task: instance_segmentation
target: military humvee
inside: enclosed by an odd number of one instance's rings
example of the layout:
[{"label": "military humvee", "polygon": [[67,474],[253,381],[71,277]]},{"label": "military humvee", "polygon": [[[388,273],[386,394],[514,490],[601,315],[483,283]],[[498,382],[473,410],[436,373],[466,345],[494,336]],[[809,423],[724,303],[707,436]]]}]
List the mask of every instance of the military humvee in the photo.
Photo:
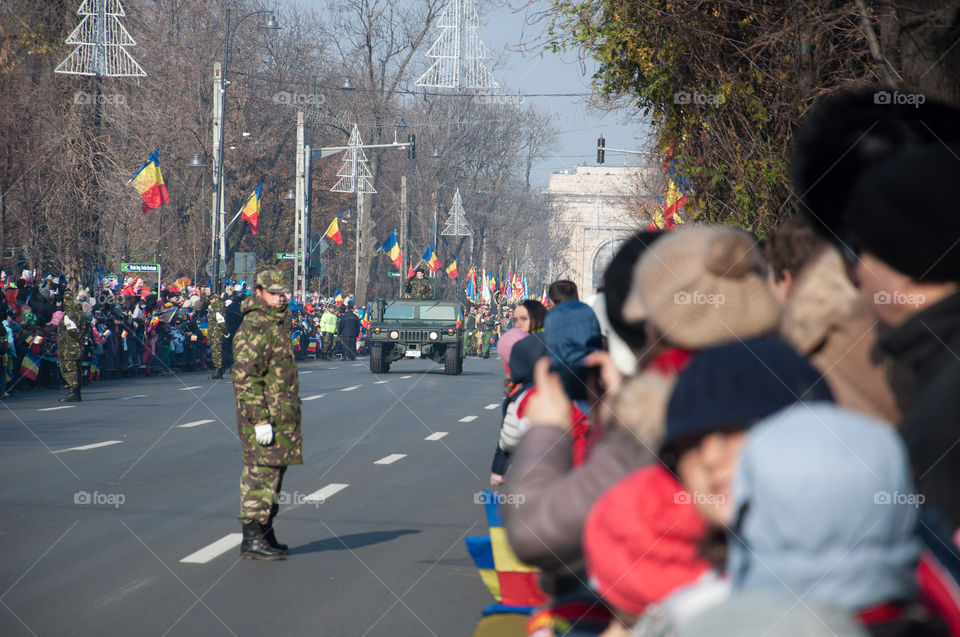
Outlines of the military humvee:
[{"label": "military humvee", "polygon": [[378,299],[372,303],[366,341],[370,354],[370,369],[372,373],[388,373],[391,363],[404,358],[427,358],[444,365],[445,374],[458,376],[462,371],[462,306],[459,302],[429,299],[402,299],[396,300]]}]

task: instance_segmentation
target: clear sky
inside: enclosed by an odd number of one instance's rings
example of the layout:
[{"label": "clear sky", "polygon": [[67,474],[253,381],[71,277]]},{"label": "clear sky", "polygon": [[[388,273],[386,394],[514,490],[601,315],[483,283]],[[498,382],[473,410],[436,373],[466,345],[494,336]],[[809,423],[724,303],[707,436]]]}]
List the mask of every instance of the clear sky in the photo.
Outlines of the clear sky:
[{"label": "clear sky", "polygon": [[[584,73],[574,53],[558,55],[542,49],[523,53],[518,51],[521,40],[536,36],[540,25],[523,27],[523,13],[516,13],[504,4],[504,0],[473,0],[485,25],[479,34],[493,57],[500,61],[493,71],[502,92],[510,94],[523,93],[527,101],[550,115],[560,134],[556,154],[536,164],[530,179],[536,187],[545,187],[550,173],[582,164],[596,165],[596,140],[602,133],[609,147],[632,149],[641,147],[645,136],[640,114],[602,112],[588,107],[586,96],[591,93],[589,82],[594,65],[588,64]],[[283,2],[322,11],[325,7],[325,0],[279,0]],[[606,158],[606,165],[624,166],[624,155],[610,153]],[[435,30],[422,48],[422,62],[426,64],[425,52],[440,33]],[[544,9],[546,4],[543,0],[532,0],[528,12]],[[640,158],[630,155],[629,164],[636,164]],[[523,0],[511,0],[516,7]],[[574,98],[565,94],[578,94]]]}]

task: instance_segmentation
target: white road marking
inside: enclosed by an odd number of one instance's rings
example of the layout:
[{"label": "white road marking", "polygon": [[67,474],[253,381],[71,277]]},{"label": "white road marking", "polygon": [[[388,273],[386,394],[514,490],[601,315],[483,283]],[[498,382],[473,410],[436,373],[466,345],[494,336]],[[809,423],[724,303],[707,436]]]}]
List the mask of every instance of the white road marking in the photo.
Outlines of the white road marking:
[{"label": "white road marking", "polygon": [[366,364],[362,363],[356,363],[352,366],[363,366]]},{"label": "white road marking", "polygon": [[356,386],[352,386],[344,388],[343,387],[340,391],[346,392],[348,391],[352,391],[361,387],[358,385]]},{"label": "white road marking", "polygon": [[52,411],[72,408],[76,406],[74,405],[66,405],[62,406],[58,406],[54,407],[42,408],[38,409],[38,411]]},{"label": "white road marking", "polygon": [[306,370],[304,371],[299,371],[298,373],[301,375],[308,374],[312,373],[312,370]]},{"label": "white road marking", "polygon": [[425,438],[425,440],[430,441],[434,441],[439,440],[449,434],[446,432],[436,432]]},{"label": "white road marking", "polygon": [[385,380],[382,380],[380,381],[375,381],[374,384],[384,384],[390,381]]},{"label": "white road marking", "polygon": [[124,441],[114,440],[107,441],[86,445],[54,451],[53,453],[60,453],[72,451],[80,451],[103,447],[118,444],[120,444]]},{"label": "white road marking", "polygon": [[500,403],[492,403],[485,406],[484,409],[488,410],[492,410],[497,408],[500,407]]},{"label": "white road marking", "polygon": [[392,454],[374,462],[374,464],[379,464],[384,465],[391,464],[407,456],[404,454]]},{"label": "white road marking", "polygon": [[127,397],[121,398],[121,400],[127,400],[145,397],[148,397],[148,395],[134,395]]},{"label": "white road marking", "polygon": [[231,533],[224,537],[180,560],[181,563],[205,564],[226,552],[239,546],[242,540],[242,533]]},{"label": "white road marking", "polygon": [[181,391],[185,391],[199,389],[203,386],[190,386],[182,388],[178,389]]},{"label": "white road marking", "polygon": [[179,428],[190,428],[198,426],[205,424],[214,422],[214,419],[205,419],[182,424],[176,426]]},{"label": "white road marking", "polygon": [[471,422],[477,419],[477,416],[473,415],[469,415],[459,419],[459,422],[465,422],[463,423]]},{"label": "white road marking", "polygon": [[328,498],[349,486],[348,484],[332,483],[308,495],[304,499],[305,502],[313,502],[324,503]]},{"label": "white road marking", "polygon": [[408,379],[413,377],[410,375],[400,376],[401,379]]},{"label": "white road marking", "polygon": [[317,394],[319,395],[314,395],[302,398],[302,401],[310,401],[325,397],[325,394]]}]

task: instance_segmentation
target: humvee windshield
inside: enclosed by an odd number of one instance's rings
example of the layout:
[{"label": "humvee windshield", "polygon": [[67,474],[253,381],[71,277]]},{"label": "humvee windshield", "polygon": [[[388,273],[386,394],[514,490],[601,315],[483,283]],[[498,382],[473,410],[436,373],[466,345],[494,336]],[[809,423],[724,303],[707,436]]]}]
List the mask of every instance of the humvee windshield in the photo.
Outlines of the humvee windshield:
[{"label": "humvee windshield", "polygon": [[383,318],[385,320],[394,320],[413,319],[415,312],[415,306],[411,305],[407,305],[393,304],[394,305],[389,305],[384,309]]},{"label": "humvee windshield", "polygon": [[420,307],[420,318],[426,320],[435,320],[454,321],[456,318],[456,308],[449,306],[438,306],[434,307]]}]

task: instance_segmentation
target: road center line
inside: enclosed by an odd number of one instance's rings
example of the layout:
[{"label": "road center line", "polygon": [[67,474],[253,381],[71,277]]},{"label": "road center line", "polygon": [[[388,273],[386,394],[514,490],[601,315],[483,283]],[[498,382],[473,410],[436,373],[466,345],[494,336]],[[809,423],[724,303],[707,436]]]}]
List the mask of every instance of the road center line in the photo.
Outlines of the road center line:
[{"label": "road center line", "polygon": [[312,373],[312,370],[306,370],[304,371],[299,371],[298,373],[301,375],[308,374]]},{"label": "road center line", "polygon": [[401,379],[408,379],[413,377],[410,375],[400,376]]},{"label": "road center line", "polygon": [[314,502],[323,503],[330,497],[348,487],[348,484],[332,483],[308,495],[304,499],[305,502]]},{"label": "road center line", "polygon": [[469,415],[459,419],[459,422],[472,422],[472,421],[477,419],[477,416],[473,415]]},{"label": "road center line", "polygon": [[179,425],[176,426],[179,428],[190,428],[198,426],[205,424],[214,422],[213,418],[200,420],[191,422]]},{"label": "road center line", "polygon": [[448,435],[448,432],[435,432],[424,439],[430,441],[434,441],[439,440]]},{"label": "road center line", "polygon": [[366,364],[362,363],[356,363],[352,366],[363,366]]},{"label": "road center line", "polygon": [[41,408],[37,410],[39,411],[52,411],[72,408],[76,406],[74,405],[65,405],[61,406],[51,407],[45,408]]},{"label": "road center line", "polygon": [[180,560],[181,563],[205,564],[222,554],[240,545],[242,538],[242,533],[232,533],[197,551]]},{"label": "road center line", "polygon": [[385,380],[382,380],[380,381],[375,381],[374,384],[384,384],[390,381]]},{"label": "road center line", "polygon": [[500,405],[499,403],[490,403],[483,408],[487,410],[492,410],[497,408],[501,406]]},{"label": "road center line", "polygon": [[340,391],[346,392],[348,391],[352,391],[361,387],[358,385],[356,386],[352,386],[344,388],[343,387]]},{"label": "road center line", "polygon": [[300,400],[305,401],[310,401],[325,397],[325,394],[317,394],[319,395],[314,395],[306,397],[304,397]]},{"label": "road center line", "polygon": [[122,441],[116,440],[111,440],[92,444],[69,448],[61,450],[55,451],[52,453],[60,453],[72,451],[80,451],[103,447],[122,443]]},{"label": "road center line", "polygon": [[179,391],[184,391],[200,389],[203,386],[190,386],[188,387],[180,388]]},{"label": "road center line", "polygon": [[391,464],[407,456],[404,454],[392,454],[374,462],[374,464],[378,464],[385,465]]},{"label": "road center line", "polygon": [[127,397],[126,397],[119,399],[122,400],[127,400],[145,397],[148,397],[148,395],[135,395]]}]

